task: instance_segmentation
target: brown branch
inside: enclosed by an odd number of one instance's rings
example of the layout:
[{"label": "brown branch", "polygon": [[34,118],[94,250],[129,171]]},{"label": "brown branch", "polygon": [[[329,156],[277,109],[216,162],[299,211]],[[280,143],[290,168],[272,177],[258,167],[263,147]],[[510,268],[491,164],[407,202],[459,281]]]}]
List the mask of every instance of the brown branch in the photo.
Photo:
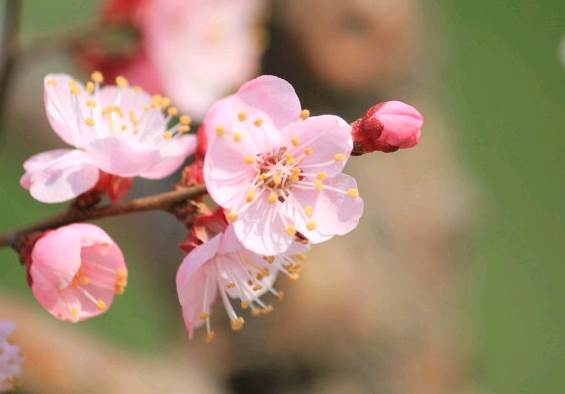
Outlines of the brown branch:
[{"label": "brown branch", "polygon": [[184,201],[194,199],[206,193],[205,186],[197,186],[199,187],[187,188],[136,199],[120,204],[114,204],[86,210],[80,210],[73,208],[54,216],[20,229],[0,234],[0,247],[6,247],[10,246],[21,237],[32,233],[77,222],[89,221],[103,218],[124,215],[131,213],[156,210],[161,210],[170,211],[178,204]]}]

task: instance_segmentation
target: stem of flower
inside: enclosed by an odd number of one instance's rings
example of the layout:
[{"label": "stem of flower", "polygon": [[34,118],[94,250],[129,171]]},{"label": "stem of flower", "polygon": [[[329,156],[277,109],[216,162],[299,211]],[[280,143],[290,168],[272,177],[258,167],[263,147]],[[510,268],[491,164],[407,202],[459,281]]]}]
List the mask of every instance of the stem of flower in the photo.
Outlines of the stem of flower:
[{"label": "stem of flower", "polygon": [[157,210],[171,211],[177,204],[200,197],[206,193],[205,185],[196,187],[179,189],[174,191],[162,193],[132,200],[128,202],[119,204],[113,204],[85,210],[81,210],[71,207],[66,211],[54,216],[20,229],[10,231],[0,234],[0,248],[11,246],[19,239],[29,234],[77,222],[89,221],[108,217],[119,216],[139,212]]}]

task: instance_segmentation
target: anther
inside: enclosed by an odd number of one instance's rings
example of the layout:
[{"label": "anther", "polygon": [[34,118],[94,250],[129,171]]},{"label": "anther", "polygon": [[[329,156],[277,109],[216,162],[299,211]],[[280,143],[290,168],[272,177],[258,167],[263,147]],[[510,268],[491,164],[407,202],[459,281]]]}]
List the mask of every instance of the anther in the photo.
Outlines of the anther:
[{"label": "anther", "polygon": [[231,320],[231,323],[230,323],[232,330],[237,331],[241,330],[243,327],[245,323],[244,319],[241,317],[238,318],[234,320]]},{"label": "anther", "polygon": [[250,155],[246,155],[245,157],[244,155],[244,162],[248,164],[254,164],[255,162],[255,157]]},{"label": "anther", "polygon": [[311,217],[312,216],[314,212],[314,208],[311,206],[306,206],[304,210],[304,212],[307,217]]},{"label": "anther", "polygon": [[69,309],[70,312],[73,317],[78,317],[79,312],[79,308],[76,306],[71,306]]},{"label": "anther", "polygon": [[175,107],[169,107],[167,111],[168,115],[173,116],[177,116],[179,113],[177,108]]},{"label": "anther", "polygon": [[246,309],[248,309],[250,305],[249,301],[245,300],[244,300],[242,301],[241,302],[241,308],[245,310]]},{"label": "anther", "polygon": [[322,180],[318,179],[316,180],[315,181],[315,187],[317,191],[321,191],[323,188],[323,184]]},{"label": "anther", "polygon": [[247,203],[251,203],[256,197],[256,192],[253,190],[252,190],[247,193],[246,198]]},{"label": "anther", "polygon": [[355,198],[359,197],[359,193],[358,189],[352,188],[351,188],[347,190],[347,195],[350,197]]},{"label": "anther", "polygon": [[239,121],[245,121],[247,118],[247,114],[244,112],[239,112],[238,117]]},{"label": "anther", "polygon": [[294,135],[291,139],[291,142],[293,146],[297,146],[300,145],[300,141],[297,136]]},{"label": "anther", "polygon": [[296,158],[290,154],[286,156],[286,163],[290,165],[294,164],[295,162],[296,164]]},{"label": "anther", "polygon": [[308,230],[312,231],[316,229],[317,225],[315,221],[308,222],[306,226]]},{"label": "anther", "polygon": [[313,154],[314,152],[313,148],[312,147],[308,147],[304,149],[304,153],[309,156]]},{"label": "anther", "polygon": [[102,83],[104,79],[104,78],[102,73],[98,71],[94,71],[91,75],[91,79],[95,82],[98,83]]},{"label": "anther", "polygon": [[254,121],[254,125],[257,127],[261,127],[262,126],[264,122],[262,118],[258,118]]},{"label": "anther", "polygon": [[204,311],[199,314],[199,318],[202,320],[206,320],[210,317],[209,313],[208,313]]},{"label": "anther", "polygon": [[302,110],[300,114],[300,118],[303,120],[307,119],[310,115],[310,111],[306,109],[305,109],[303,110]]},{"label": "anther", "polygon": [[95,123],[94,119],[90,118],[86,118],[85,121],[85,123],[89,126],[94,126],[95,124]]},{"label": "anther", "polygon": [[233,223],[234,222],[238,220],[238,214],[232,211],[227,214],[226,217],[228,221]]},{"label": "anther", "polygon": [[79,86],[74,80],[70,80],[69,83],[69,87],[72,94],[79,94],[81,91]]},{"label": "anther", "polygon": [[215,332],[214,331],[210,331],[209,333],[208,331],[205,341],[207,343],[211,343],[213,340],[215,336]]},{"label": "anther", "polygon": [[117,76],[115,80],[117,86],[121,88],[126,88],[129,86],[129,82],[128,81],[125,77],[121,76]]},{"label": "anther", "polygon": [[216,134],[217,136],[221,136],[224,135],[225,131],[225,128],[222,126],[217,126],[216,129]]},{"label": "anther", "polygon": [[262,311],[264,314],[268,314],[272,312],[274,309],[272,305],[266,305],[262,310]]},{"label": "anther", "polygon": [[236,132],[233,134],[233,138],[234,142],[240,142],[242,140],[242,136],[240,132]]},{"label": "anther", "polygon": [[226,286],[227,289],[232,289],[236,287],[236,284],[233,282],[229,282]]},{"label": "anther", "polygon": [[263,259],[269,263],[270,264],[272,264],[274,262],[275,258],[274,256],[263,256]]},{"label": "anther", "polygon": [[102,311],[106,310],[107,306],[103,299],[99,299],[96,301],[96,305],[99,310]]},{"label": "anther", "polygon": [[338,161],[344,161],[346,157],[345,156],[344,154],[340,153],[339,153],[335,155],[335,160]]},{"label": "anther", "polygon": [[163,138],[167,140],[169,140],[173,138],[173,133],[170,131],[165,131],[163,134]]},{"label": "anther", "polygon": [[182,125],[178,127],[178,131],[182,133],[186,133],[190,131],[190,126],[186,125]]},{"label": "anther", "polygon": [[328,176],[328,174],[324,172],[320,172],[319,174],[318,172],[317,179],[318,179],[322,181],[326,179]]},{"label": "anther", "polygon": [[191,122],[191,117],[187,115],[184,115],[180,117],[180,120],[181,124],[185,125],[189,125]]},{"label": "anther", "polygon": [[90,93],[94,93],[95,89],[95,85],[92,81],[88,81],[86,85],[86,90]]},{"label": "anther", "polygon": [[96,107],[97,104],[95,100],[93,99],[87,99],[86,102],[86,106],[92,108]]},{"label": "anther", "polygon": [[296,234],[296,229],[294,225],[289,225],[286,227],[286,231],[290,236],[294,237]]}]

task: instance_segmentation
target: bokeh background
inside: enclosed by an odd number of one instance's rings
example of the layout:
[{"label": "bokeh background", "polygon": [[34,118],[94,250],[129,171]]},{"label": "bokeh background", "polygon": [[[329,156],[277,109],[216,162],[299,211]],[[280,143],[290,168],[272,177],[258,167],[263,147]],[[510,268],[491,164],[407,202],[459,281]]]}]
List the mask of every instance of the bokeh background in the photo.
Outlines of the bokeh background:
[{"label": "bokeh background", "polygon": [[[314,249],[299,283],[280,282],[288,297],[271,315],[249,321],[242,333],[231,333],[218,312],[214,322],[221,334],[212,345],[186,340],[173,279],[183,253],[175,247],[183,238],[183,229],[171,218],[153,213],[100,222],[123,247],[130,267],[130,286],[104,316],[74,326],[54,320],[36,304],[25,282],[25,272],[12,250],[0,250],[0,318],[18,322],[17,340],[26,355],[20,393],[559,393],[565,391],[565,265],[565,154],[565,66],[559,46],[565,34],[565,3],[558,0],[531,1],[377,0],[274,0],[266,28],[270,35],[261,70],[287,78],[297,89],[304,105],[316,113],[335,113],[352,121],[377,100],[399,99],[417,106],[427,118],[422,141],[418,148],[393,154],[375,154],[352,159],[347,171],[357,177],[367,210],[357,231]],[[65,208],[36,203],[18,184],[22,161],[35,152],[61,145],[48,128],[42,105],[42,76],[49,71],[81,73],[72,57],[59,52],[45,54],[41,50],[16,67],[0,130],[0,230],[22,225]],[[100,1],[52,0],[24,2],[21,27],[23,45],[40,37],[80,28],[99,15]],[[173,180],[156,185],[140,181],[135,185],[134,196],[167,189]]]}]

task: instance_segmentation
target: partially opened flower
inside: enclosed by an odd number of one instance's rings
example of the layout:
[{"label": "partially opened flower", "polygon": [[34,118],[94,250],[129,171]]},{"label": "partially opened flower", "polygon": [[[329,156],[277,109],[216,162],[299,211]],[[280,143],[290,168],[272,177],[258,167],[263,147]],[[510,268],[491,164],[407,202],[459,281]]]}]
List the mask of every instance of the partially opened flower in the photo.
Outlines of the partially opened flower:
[{"label": "partially opened flower", "polygon": [[123,255],[117,244],[99,227],[89,224],[72,224],[48,232],[36,241],[32,251],[28,268],[32,291],[39,303],[56,318],[72,322],[76,322],[94,317],[108,310],[112,303],[116,294],[122,294],[127,284],[127,270]]},{"label": "partially opened flower", "polygon": [[[260,298],[266,293],[271,293],[280,299],[284,294],[274,288],[274,282],[279,271],[296,280],[301,267],[299,262],[304,259],[304,253],[308,248],[305,244],[295,243],[287,254],[271,257],[262,256],[245,249],[233,232],[233,226],[230,225],[223,231],[202,244],[193,243],[196,237],[192,237],[189,246],[193,248],[183,261],[177,273],[177,290],[183,313],[184,322],[190,338],[192,338],[194,329],[206,325],[208,342],[214,338],[210,317],[218,292],[231,323],[231,328],[236,331],[244,326],[244,318],[239,316],[232,303],[233,299],[244,309],[250,309],[254,316],[272,311],[273,307]],[[217,216],[211,215],[211,221],[218,222]]]},{"label": "partially opened flower", "polygon": [[246,248],[260,254],[273,255],[285,252],[297,237],[318,243],[348,232],[356,227],[363,210],[363,201],[359,196],[355,179],[341,173],[352,149],[351,127],[342,119],[334,115],[310,116],[308,110],[303,110],[293,88],[288,82],[273,76],[262,76],[247,83],[232,97],[222,101],[221,107],[213,107],[213,115],[206,118],[206,127],[215,131],[217,135],[210,144],[206,155],[204,175],[209,194],[221,206],[228,210],[228,219],[233,222],[235,233]]},{"label": "partially opened flower", "polygon": [[168,176],[182,164],[188,155],[194,152],[196,142],[194,136],[188,135],[190,119],[185,116],[180,118],[182,122],[169,129],[168,124],[172,117],[178,115],[178,110],[170,105],[170,99],[157,95],[152,97],[137,87],[130,87],[124,77],[116,78],[117,86],[100,87],[102,74],[94,72],[89,82],[84,86],[67,75],[61,74],[46,75],[44,83],[46,111],[50,124],[59,137],[77,149],[59,149],[37,154],[24,163],[25,173],[20,182],[38,200],[49,203],[70,200],[97,185],[101,170],[109,174],[127,178],[138,176],[151,179],[158,179]]},{"label": "partially opened flower", "polygon": [[156,88],[171,96],[181,109],[197,119],[201,119],[211,104],[236,86],[252,76],[258,68],[260,55],[263,49],[262,38],[259,21],[266,5],[264,0],[128,0],[108,0],[105,6],[104,19],[109,23],[130,23],[139,30],[141,39],[138,52],[118,63],[114,57],[85,57],[86,61],[111,72],[119,72],[150,90]]},{"label": "partially opened flower", "polygon": [[9,392],[14,389],[18,379],[21,374],[21,353],[19,347],[12,342],[10,338],[15,329],[15,324],[10,321],[0,321],[0,392]]}]

